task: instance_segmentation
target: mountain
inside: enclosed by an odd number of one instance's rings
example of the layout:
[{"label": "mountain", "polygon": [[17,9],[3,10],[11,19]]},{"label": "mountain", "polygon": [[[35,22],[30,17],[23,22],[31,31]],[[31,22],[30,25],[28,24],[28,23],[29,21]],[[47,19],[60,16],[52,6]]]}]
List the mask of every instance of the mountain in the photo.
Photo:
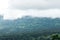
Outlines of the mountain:
[{"label": "mountain", "polygon": [[55,33],[60,33],[60,18],[56,18],[52,19],[54,18],[42,17],[36,17],[28,16],[24,16],[24,17],[12,20],[4,20],[2,15],[1,17],[0,15],[0,34],[4,34],[17,33],[38,33],[43,35],[44,34],[45,35]]}]

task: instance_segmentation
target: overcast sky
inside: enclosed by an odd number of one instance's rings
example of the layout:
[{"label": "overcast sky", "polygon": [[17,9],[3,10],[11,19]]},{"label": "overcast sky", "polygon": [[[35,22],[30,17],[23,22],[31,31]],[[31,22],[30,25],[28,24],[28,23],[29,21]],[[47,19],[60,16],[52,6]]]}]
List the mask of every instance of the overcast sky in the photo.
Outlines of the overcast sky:
[{"label": "overcast sky", "polygon": [[33,16],[42,17],[51,17],[55,18],[56,17],[60,17],[60,0],[0,0],[0,15],[3,15],[4,17],[4,19],[12,19],[21,18],[23,16],[29,15]]}]

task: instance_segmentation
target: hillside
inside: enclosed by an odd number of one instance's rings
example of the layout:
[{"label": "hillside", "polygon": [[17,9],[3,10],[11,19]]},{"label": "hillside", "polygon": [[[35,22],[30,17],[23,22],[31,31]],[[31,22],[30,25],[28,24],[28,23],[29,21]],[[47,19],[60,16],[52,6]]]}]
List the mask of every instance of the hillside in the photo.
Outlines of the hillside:
[{"label": "hillside", "polygon": [[28,16],[24,16],[24,17],[12,20],[4,20],[2,16],[0,18],[0,36],[4,36],[5,34],[5,36],[12,35],[17,36],[15,35],[20,35],[21,36],[22,35],[35,37],[44,36],[48,36],[49,35],[58,33],[59,35],[60,31],[60,18],[56,18],[52,19],[54,18],[42,17],[36,17]]}]

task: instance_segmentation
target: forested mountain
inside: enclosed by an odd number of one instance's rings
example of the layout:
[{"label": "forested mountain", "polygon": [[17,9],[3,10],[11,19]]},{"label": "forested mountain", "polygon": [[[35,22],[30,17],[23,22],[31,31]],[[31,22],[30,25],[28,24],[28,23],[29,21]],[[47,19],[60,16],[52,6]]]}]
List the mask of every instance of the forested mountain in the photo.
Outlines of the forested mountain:
[{"label": "forested mountain", "polygon": [[24,16],[24,17],[12,20],[4,20],[2,15],[1,17],[0,15],[0,36],[5,35],[15,35],[13,34],[18,35],[26,34],[25,35],[25,36],[28,35],[35,37],[41,36],[44,35],[48,35],[58,33],[60,33],[60,18],[55,18],[41,17],[36,17],[28,16]]}]

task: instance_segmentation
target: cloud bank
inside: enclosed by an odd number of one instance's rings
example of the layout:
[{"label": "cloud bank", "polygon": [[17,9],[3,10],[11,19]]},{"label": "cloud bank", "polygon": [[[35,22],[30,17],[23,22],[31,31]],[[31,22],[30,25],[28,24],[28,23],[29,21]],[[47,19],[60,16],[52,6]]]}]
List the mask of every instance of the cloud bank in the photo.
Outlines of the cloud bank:
[{"label": "cloud bank", "polygon": [[60,10],[60,0],[15,0],[11,1],[11,8],[22,9],[50,9],[59,8]]},{"label": "cloud bank", "polygon": [[[37,17],[52,17],[55,18],[55,17],[60,17],[60,0],[5,0],[5,1],[4,0],[3,1],[0,1],[1,2],[0,5],[1,7],[0,7],[0,15],[4,15],[4,19],[16,19],[16,18],[21,18],[22,16],[30,15],[30,16],[37,16]],[[1,5],[1,4],[3,4]],[[3,1],[4,1],[4,2]],[[2,6],[3,5],[3,6]]]}]

